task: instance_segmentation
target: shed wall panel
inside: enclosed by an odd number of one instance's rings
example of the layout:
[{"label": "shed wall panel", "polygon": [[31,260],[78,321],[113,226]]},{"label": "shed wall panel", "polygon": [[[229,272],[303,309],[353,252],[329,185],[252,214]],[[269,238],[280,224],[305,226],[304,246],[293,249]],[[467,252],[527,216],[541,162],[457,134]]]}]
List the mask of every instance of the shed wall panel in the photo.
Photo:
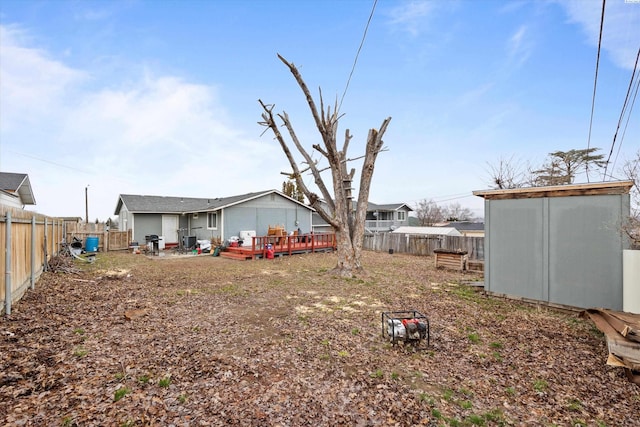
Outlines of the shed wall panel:
[{"label": "shed wall panel", "polygon": [[522,199],[485,200],[485,209],[487,240],[486,245],[485,286],[491,292],[515,296],[552,303],[584,308],[601,307],[617,310],[622,310],[622,250],[628,246],[620,227],[621,221],[629,215],[629,194],[624,194],[610,195],[595,195]]},{"label": "shed wall panel", "polygon": [[622,236],[620,230],[620,220],[622,216],[620,195],[603,195],[599,196],[554,198],[549,199],[549,295],[550,301],[561,304],[580,307],[602,307],[617,310],[622,309]]},{"label": "shed wall panel", "polygon": [[490,210],[490,223],[488,230],[491,245],[487,249],[486,257],[490,280],[487,285],[489,291],[497,293],[524,297],[534,299],[542,299],[544,295],[543,261],[542,257],[543,229],[543,202],[539,199],[522,199],[505,201],[492,201],[486,204]]}]

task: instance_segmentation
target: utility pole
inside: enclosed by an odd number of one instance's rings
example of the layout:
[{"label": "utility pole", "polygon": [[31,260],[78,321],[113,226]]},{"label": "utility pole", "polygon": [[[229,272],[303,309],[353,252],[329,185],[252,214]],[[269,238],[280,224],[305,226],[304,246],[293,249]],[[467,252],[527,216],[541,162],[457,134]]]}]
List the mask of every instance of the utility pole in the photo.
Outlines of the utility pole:
[{"label": "utility pole", "polygon": [[85,188],[85,212],[86,218],[85,216],[85,221],[88,225],[88,186],[89,186],[88,184]]}]

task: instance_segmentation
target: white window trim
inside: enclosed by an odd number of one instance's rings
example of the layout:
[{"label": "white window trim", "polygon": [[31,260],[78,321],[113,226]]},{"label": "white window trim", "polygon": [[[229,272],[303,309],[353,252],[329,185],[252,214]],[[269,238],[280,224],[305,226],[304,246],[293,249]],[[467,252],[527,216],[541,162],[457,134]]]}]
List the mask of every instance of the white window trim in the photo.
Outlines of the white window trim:
[{"label": "white window trim", "polygon": [[[218,228],[218,216],[219,218],[218,212],[209,212],[207,215],[207,229],[212,230],[217,230]],[[212,214],[216,216],[215,226],[213,227],[210,226],[211,223],[210,219]]]},{"label": "white window trim", "polygon": [[405,221],[406,219],[406,212],[404,211],[398,211],[397,214],[398,221]]}]

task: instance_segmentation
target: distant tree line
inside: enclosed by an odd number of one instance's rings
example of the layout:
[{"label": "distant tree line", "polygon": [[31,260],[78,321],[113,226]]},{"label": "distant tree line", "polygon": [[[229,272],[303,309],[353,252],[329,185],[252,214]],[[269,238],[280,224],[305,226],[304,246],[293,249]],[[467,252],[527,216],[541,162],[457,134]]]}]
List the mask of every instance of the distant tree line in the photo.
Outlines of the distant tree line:
[{"label": "distant tree line", "polygon": [[[494,164],[490,164],[490,186],[495,189],[511,189],[515,188],[573,184],[577,175],[583,172],[587,174],[596,173],[606,178],[611,176],[607,172],[608,165],[603,154],[597,154],[598,148],[589,148],[587,149],[574,149],[566,151],[557,151],[549,153],[544,163],[539,167],[534,167],[530,164],[517,161],[512,157],[508,159],[501,158]],[[615,173],[619,180],[629,180],[635,183],[631,190],[631,214],[623,226],[623,230],[629,237],[635,246],[640,247],[640,149],[632,157],[627,159]]]},{"label": "distant tree line", "polygon": [[294,178],[291,178],[283,182],[282,187],[282,192],[286,195],[302,203],[304,202],[304,192],[298,187],[296,182]]},{"label": "distant tree line", "polygon": [[420,226],[432,226],[439,223],[457,221],[473,221],[475,218],[470,209],[462,206],[456,202],[445,206],[441,206],[431,199],[428,200],[424,199],[419,202],[417,207],[414,211],[419,222]]},{"label": "distant tree line", "polygon": [[505,189],[572,184],[580,171],[599,172],[607,165],[603,154],[595,154],[600,149],[595,147],[586,149],[573,149],[566,151],[556,151],[549,153],[542,166],[534,166],[528,163],[524,164],[513,159],[513,157],[508,159],[500,158],[496,164],[490,164],[491,187],[497,189]]}]

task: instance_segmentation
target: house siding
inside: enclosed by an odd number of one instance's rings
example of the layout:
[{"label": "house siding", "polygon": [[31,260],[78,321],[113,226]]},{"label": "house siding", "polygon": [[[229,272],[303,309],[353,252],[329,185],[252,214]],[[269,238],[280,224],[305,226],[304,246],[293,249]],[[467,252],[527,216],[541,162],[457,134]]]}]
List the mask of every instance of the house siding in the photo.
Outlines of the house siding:
[{"label": "house siding", "polygon": [[[133,239],[139,243],[145,243],[145,236],[155,234],[165,237],[165,244],[179,243],[171,240],[180,240],[172,230],[176,223],[166,221],[163,229],[163,217],[174,216],[178,218],[179,236],[194,236],[199,240],[218,238],[225,241],[232,236],[238,236],[240,231],[255,230],[257,235],[266,235],[269,226],[282,225],[289,231],[300,229],[304,232],[310,232],[312,209],[291,199],[273,189],[272,192],[254,193],[222,199],[204,199],[150,196],[121,195],[116,208],[122,228],[132,230]],[[208,229],[208,216],[211,211],[217,214],[217,228]],[[165,230],[169,226],[170,230]]]},{"label": "house siding", "polygon": [[218,225],[217,229],[208,229],[207,226],[208,217],[208,213],[205,212],[197,214],[197,218],[192,214],[188,214],[188,226],[185,220],[185,226],[179,228],[187,228],[191,231],[190,236],[196,236],[196,240],[210,240],[215,237],[219,237],[220,229],[220,215],[218,212]]},{"label": "house siding", "polygon": [[239,205],[230,207],[225,209],[224,229],[225,239],[231,236],[237,236],[240,231],[249,230],[255,230],[257,235],[266,235],[268,230],[269,226],[279,225],[283,225],[287,231],[293,231],[298,229],[299,226],[303,233],[311,231],[311,211],[307,208],[285,198],[272,194],[248,201]]},{"label": "house siding", "polygon": [[23,209],[23,205],[20,198],[10,195],[2,193],[0,193],[0,205],[8,206],[11,207],[19,209]]},{"label": "house siding", "polygon": [[161,235],[162,225],[162,214],[153,214],[137,213],[135,216],[135,225],[132,239],[140,244],[145,244],[145,236],[150,235]]}]

